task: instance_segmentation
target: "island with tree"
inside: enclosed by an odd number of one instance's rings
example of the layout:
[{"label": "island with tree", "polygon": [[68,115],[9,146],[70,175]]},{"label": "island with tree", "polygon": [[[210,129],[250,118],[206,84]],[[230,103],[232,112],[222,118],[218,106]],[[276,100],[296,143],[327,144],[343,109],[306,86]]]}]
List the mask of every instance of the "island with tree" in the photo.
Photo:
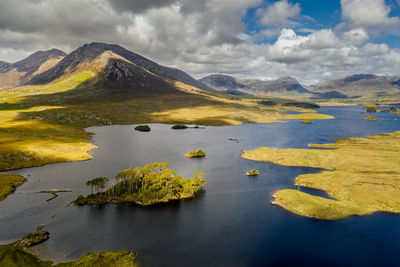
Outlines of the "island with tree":
[{"label": "island with tree", "polygon": [[157,162],[141,168],[140,167],[127,169],[117,174],[114,180],[110,180],[105,177],[96,178],[86,183],[90,192],[87,196],[79,196],[73,203],[76,205],[83,205],[132,202],[144,206],[164,202],[195,197],[196,195],[204,190],[206,183],[204,174],[200,172],[194,172],[195,177],[189,178],[184,178],[169,168],[168,163],[159,163]]}]

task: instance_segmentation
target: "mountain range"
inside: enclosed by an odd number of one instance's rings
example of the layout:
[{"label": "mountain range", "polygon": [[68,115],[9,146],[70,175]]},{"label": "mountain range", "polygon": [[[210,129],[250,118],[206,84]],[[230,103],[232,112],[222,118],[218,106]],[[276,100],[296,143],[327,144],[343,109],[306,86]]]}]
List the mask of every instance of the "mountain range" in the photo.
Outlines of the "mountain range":
[{"label": "mountain range", "polygon": [[273,80],[241,79],[226,75],[216,74],[210,75],[198,80],[181,70],[164,66],[115,44],[95,43],[86,44],[67,54],[57,49],[53,49],[46,51],[39,51],[18,62],[12,63],[0,61],[0,89],[13,88],[26,85],[39,85],[48,84],[61,79],[82,73],[89,72],[94,73],[91,85],[112,90],[122,90],[126,92],[160,92],[177,91],[177,82],[202,90],[221,93],[295,97],[299,96],[314,99],[343,98],[370,95],[400,94],[400,77],[394,76],[380,76],[372,74],[358,74],[339,79],[328,81],[317,85],[305,86],[299,83],[294,77],[283,77]]},{"label": "mountain range", "polygon": [[41,85],[50,83],[64,78],[73,75],[86,72],[91,72],[96,74],[94,85],[116,89],[141,91],[146,90],[167,91],[175,89],[174,83],[178,82],[204,90],[212,91],[214,90],[199,82],[183,71],[175,68],[166,67],[158,64],[144,57],[129,51],[119,45],[100,43],[91,43],[84,45],[73,51],[68,55],[59,50],[53,49],[46,51],[37,52],[22,60],[12,64],[4,62],[0,63],[0,88],[9,88],[26,85]]},{"label": "mountain range", "polygon": [[211,87],[220,92],[229,93],[239,92],[249,94],[279,96],[307,96],[313,99],[326,99],[337,98],[360,97],[367,95],[383,95],[390,92],[399,93],[400,87],[400,77],[394,76],[380,76],[372,74],[357,74],[340,79],[325,82],[318,85],[304,86],[299,83],[295,78],[289,77],[282,77],[275,80],[239,79],[227,75],[213,74],[200,79],[199,81]]}]

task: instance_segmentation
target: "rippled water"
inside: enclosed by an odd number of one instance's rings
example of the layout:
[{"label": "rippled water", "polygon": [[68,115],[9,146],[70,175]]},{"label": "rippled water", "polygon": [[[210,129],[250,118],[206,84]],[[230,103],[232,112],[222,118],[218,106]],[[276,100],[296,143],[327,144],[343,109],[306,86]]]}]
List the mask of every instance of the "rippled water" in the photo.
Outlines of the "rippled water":
[{"label": "rippled water", "polygon": [[[60,212],[47,226],[52,238],[34,249],[41,257],[58,261],[72,260],[89,251],[132,250],[139,254],[138,259],[142,266],[261,266],[271,264],[312,264],[353,265],[400,264],[398,249],[400,245],[400,215],[381,213],[335,221],[322,221],[296,216],[270,204],[272,193],[279,189],[292,188],[296,175],[319,172],[317,169],[285,167],[267,163],[249,161],[239,158],[242,150],[262,146],[290,148],[305,148],[310,143],[327,143],[336,138],[357,137],[400,130],[400,117],[386,113],[374,114],[382,120],[376,122],[364,120],[365,115],[359,106],[342,107],[323,107],[321,112],[335,116],[334,120],[315,121],[311,124],[303,124],[297,121],[269,124],[249,124],[201,129],[171,130],[169,125],[151,124],[152,131],[148,133],[134,131],[134,126],[120,126],[92,127],[87,130],[96,133],[92,141],[100,147],[92,151],[94,159],[90,161],[54,164],[36,168],[22,169],[11,173],[19,173],[29,178],[29,182],[18,188],[17,192],[0,203],[0,243],[6,243],[18,239],[49,219],[53,215]],[[204,171],[208,181],[206,193],[197,198],[148,207],[141,207],[131,204],[63,208],[78,195],[85,193],[87,180],[100,176],[114,177],[116,173],[131,166],[142,166],[157,161],[165,161],[181,175],[188,177],[195,171]],[[60,197],[48,202],[49,195],[34,193],[49,188],[70,189],[74,192],[60,193]],[[182,154],[198,149],[204,149],[208,155],[203,159],[187,159]],[[262,173],[256,177],[247,177],[243,174],[253,167]],[[323,192],[313,191],[309,193],[325,196]]]}]

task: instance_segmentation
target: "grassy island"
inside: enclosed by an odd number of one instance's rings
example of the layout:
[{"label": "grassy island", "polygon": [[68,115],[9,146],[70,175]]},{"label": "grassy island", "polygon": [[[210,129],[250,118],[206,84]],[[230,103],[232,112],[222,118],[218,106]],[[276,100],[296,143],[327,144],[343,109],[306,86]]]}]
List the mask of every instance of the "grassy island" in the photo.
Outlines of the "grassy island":
[{"label": "grassy island", "polygon": [[253,170],[246,172],[246,174],[244,175],[249,176],[256,176],[260,174],[259,171],[258,171],[254,169]]},{"label": "grassy island", "polygon": [[364,215],[379,211],[384,212],[400,213],[400,132],[386,134],[372,135],[365,138],[347,138],[335,140],[333,144],[318,144],[308,145],[311,147],[328,149],[273,149],[262,147],[249,151],[244,151],[241,157],[252,160],[270,162],[285,166],[294,166],[328,169],[318,174],[308,174],[297,176],[295,184],[298,186],[307,187],[326,191],[334,200],[315,196],[296,190],[288,189],[280,190],[274,193],[274,199],[272,203],[297,214],[308,217],[331,220],[345,218],[352,215]]},{"label": "grassy island", "polygon": [[302,123],[307,124],[312,124],[312,120],[310,119],[303,119],[299,121]]},{"label": "grassy island", "polygon": [[49,234],[45,231],[38,231],[40,232],[33,233],[26,236],[22,239],[14,243],[6,245],[0,245],[0,266],[11,267],[29,266],[30,267],[68,267],[99,266],[122,267],[134,267],[138,266],[136,262],[136,254],[130,251],[110,252],[105,252],[89,253],[84,255],[78,260],[70,262],[62,263],[55,265],[50,261],[43,261],[35,255],[29,252],[28,248],[44,241],[48,239]]},{"label": "grassy island", "polygon": [[175,125],[170,128],[173,129],[186,129],[189,127],[183,124],[177,124],[179,125]]},{"label": "grassy island", "polygon": [[104,191],[105,183],[95,183],[95,192],[85,197],[80,195],[74,202],[75,205],[98,204],[132,202],[145,206],[161,202],[166,202],[180,199],[191,198],[204,189],[206,183],[203,172],[194,172],[195,176],[189,179],[185,179],[169,168],[167,163],[153,163],[142,168],[138,167],[125,170],[117,174],[115,179],[109,182],[109,188]]},{"label": "grassy island", "polygon": [[193,151],[186,154],[184,156],[188,158],[199,158],[204,157],[206,156],[206,152],[201,150],[197,150],[199,151]]},{"label": "grassy island", "polygon": [[375,116],[371,115],[368,116],[367,117],[366,115],[365,120],[376,121],[378,120]]},{"label": "grassy island", "polygon": [[135,129],[135,130],[143,132],[149,132],[151,130],[149,126],[147,125],[138,125],[140,126],[136,126]]},{"label": "grassy island", "polygon": [[23,176],[19,175],[12,175],[0,174],[0,201],[6,199],[8,195],[14,192],[18,186],[22,185],[26,180]]}]

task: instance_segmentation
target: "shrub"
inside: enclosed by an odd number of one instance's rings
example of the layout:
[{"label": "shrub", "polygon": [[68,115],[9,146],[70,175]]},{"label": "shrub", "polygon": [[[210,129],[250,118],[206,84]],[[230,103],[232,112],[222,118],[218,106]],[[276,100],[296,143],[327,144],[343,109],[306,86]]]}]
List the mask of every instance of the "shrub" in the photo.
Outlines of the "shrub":
[{"label": "shrub", "polygon": [[185,129],[189,128],[185,125],[179,124],[177,125],[175,125],[170,128],[172,129]]},{"label": "shrub", "polygon": [[149,126],[147,125],[140,125],[136,127],[135,126],[135,130],[145,132],[149,132],[151,130]]}]

